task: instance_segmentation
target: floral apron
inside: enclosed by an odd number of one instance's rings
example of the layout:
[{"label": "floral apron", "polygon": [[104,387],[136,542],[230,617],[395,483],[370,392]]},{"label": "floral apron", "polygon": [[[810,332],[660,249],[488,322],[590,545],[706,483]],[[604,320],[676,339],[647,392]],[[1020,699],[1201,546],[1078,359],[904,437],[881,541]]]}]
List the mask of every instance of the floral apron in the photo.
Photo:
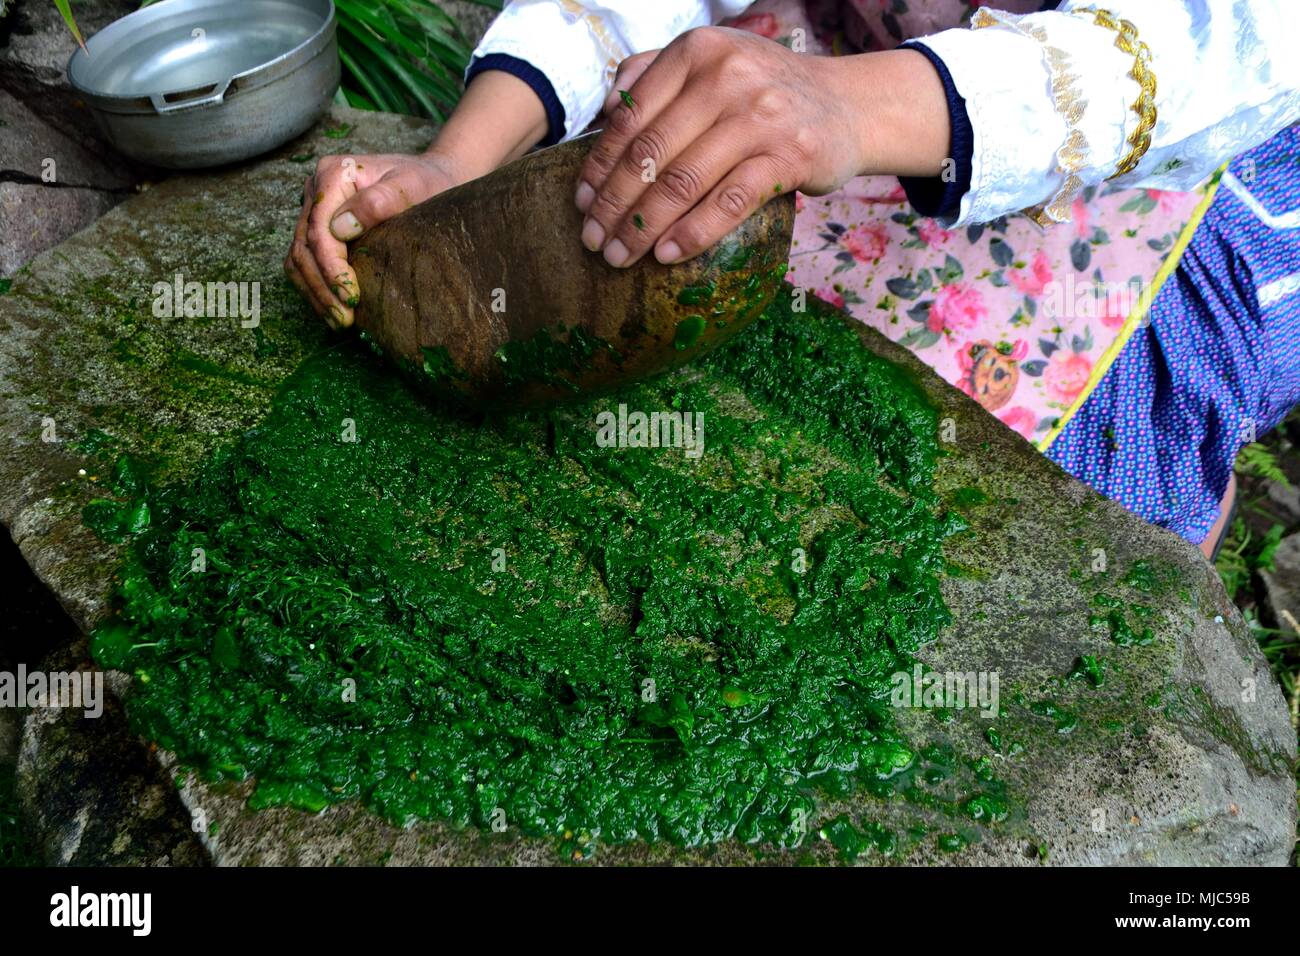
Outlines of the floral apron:
[{"label": "floral apron", "polygon": [[[1300,207],[1276,220],[1244,213],[1260,204],[1219,189],[1221,180],[1239,184],[1222,170],[1200,189],[1186,193],[1096,185],[1081,192],[1067,221],[1044,228],[1020,213],[953,231],[914,213],[895,177],[861,177],[826,197],[799,196],[789,278],[913,351],[935,371],[1073,475],[1142,517],[1199,543],[1214,525],[1239,447],[1280,422],[1300,394],[1300,286]],[[761,0],[729,23],[816,55],[894,48],[905,40],[966,24],[982,0]],[[1300,130],[1293,127],[1233,161],[1271,171],[1256,188],[1282,197],[1285,210],[1300,205]],[[1005,0],[997,5],[1015,14],[1056,6],[1039,0]],[[1260,275],[1295,268],[1257,291]],[[1297,294],[1265,302],[1264,293],[1276,286]]]},{"label": "floral apron", "polygon": [[[836,192],[820,197],[799,195],[789,281],[842,308],[916,354],[945,379],[1045,452],[1103,375],[1126,328],[1139,326],[1159,284],[1168,274],[1205,208],[1205,194],[1091,187],[1073,205],[1071,221],[1043,228],[1021,214],[951,232],[913,212],[896,177],[876,176],[855,179]],[[981,3],[962,0],[855,0],[848,2],[761,0],[729,23],[816,55],[890,48],[907,39],[963,25]],[[998,7],[1021,13],[1042,9],[1042,1],[1007,0]]]}]

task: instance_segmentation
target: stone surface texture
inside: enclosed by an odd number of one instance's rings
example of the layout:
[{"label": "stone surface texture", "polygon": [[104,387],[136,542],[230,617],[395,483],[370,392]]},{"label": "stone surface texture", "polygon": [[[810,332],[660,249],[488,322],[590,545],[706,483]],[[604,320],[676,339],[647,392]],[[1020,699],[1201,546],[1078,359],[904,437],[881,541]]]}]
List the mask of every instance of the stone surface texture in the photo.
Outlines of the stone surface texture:
[{"label": "stone surface texture", "polygon": [[[68,84],[64,69],[76,43],[51,2],[22,0],[0,24],[0,277],[12,275],[38,253],[53,247],[129,196],[149,172],[126,162],[105,144],[92,117]],[[129,11],[134,4],[93,0],[76,6],[78,21],[87,35]]]}]

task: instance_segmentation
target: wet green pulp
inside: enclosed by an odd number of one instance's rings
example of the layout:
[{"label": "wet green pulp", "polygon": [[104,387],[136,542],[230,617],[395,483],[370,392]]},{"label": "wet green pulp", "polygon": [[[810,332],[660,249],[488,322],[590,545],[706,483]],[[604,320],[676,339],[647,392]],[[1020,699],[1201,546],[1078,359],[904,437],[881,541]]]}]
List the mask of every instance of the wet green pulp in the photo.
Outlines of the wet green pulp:
[{"label": "wet green pulp", "polygon": [[[936,414],[907,373],[868,352],[838,316],[792,313],[785,293],[742,337],[690,367],[600,400],[473,422],[426,404],[362,349],[334,348],[309,360],[288,380],[266,420],[205,463],[194,482],[155,489],[128,466],[116,501],[87,509],[87,522],[129,542],[116,615],[97,630],[92,646],[99,661],[137,675],[127,708],[138,730],[210,777],[257,778],[253,805],[290,804],[310,809],[357,798],[393,821],[427,818],[487,827],[500,822],[532,835],[584,834],[610,843],[644,838],[694,846],[730,838],[795,845],[817,821],[819,798],[870,789],[918,760],[889,715],[890,677],[949,620],[939,592],[943,540],[956,526],[935,498]],[[634,411],[703,414],[705,452],[695,459],[679,448],[599,447],[596,416],[621,404]]]}]

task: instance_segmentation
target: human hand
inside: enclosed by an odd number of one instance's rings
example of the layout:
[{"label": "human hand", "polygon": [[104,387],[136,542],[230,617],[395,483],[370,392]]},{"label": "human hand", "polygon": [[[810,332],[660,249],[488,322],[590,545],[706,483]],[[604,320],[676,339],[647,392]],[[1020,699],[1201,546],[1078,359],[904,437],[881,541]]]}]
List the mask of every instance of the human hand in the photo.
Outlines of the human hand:
[{"label": "human hand", "polygon": [[767,201],[794,188],[813,195],[830,192],[852,177],[872,171],[914,175],[937,174],[948,149],[948,116],[941,82],[923,54],[908,50],[834,58],[802,54],[744,31],[709,27],[688,31],[662,50],[639,54],[624,61],[606,107],[606,128],[594,143],[580,177],[574,201],[585,215],[581,241],[592,251],[602,250],[611,266],[629,266],[651,250],[662,263],[684,262],[712,246]]},{"label": "human hand", "polygon": [[335,329],[350,327],[360,292],[355,274],[347,260],[347,242],[403,210],[463,181],[458,164],[450,157],[433,151],[422,155],[390,155],[326,156],[318,161],[316,172],[305,183],[303,206],[284,267],[286,273],[319,314]]}]

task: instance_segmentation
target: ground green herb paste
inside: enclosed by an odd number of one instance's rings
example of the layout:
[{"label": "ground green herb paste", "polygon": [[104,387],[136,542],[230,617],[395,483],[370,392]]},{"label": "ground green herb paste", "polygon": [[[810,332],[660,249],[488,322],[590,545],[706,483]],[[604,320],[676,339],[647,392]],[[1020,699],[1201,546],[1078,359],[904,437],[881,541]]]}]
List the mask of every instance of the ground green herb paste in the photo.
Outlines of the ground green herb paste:
[{"label": "ground green herb paste", "polygon": [[[936,447],[935,413],[904,371],[870,354],[835,316],[792,314],[786,294],[737,341],[684,370],[597,401],[473,422],[423,403],[361,346],[334,348],[309,360],[288,380],[265,421],[207,462],[191,484],[152,488],[127,466],[116,502],[95,504],[86,518],[130,542],[116,617],[97,631],[92,645],[100,662],[138,675],[128,708],[138,730],[212,777],[256,776],[255,805],[285,803],[311,809],[355,798],[396,822],[425,817],[486,826],[495,818],[534,836],[585,832],[610,843],[641,838],[694,846],[731,837],[790,845],[817,828],[818,796],[875,789],[919,760],[889,715],[889,678],[949,620],[938,589],[942,542],[958,522],[942,514],[931,487]],[[695,459],[679,448],[598,447],[596,415],[621,403],[634,410],[702,413],[705,452]]]}]

